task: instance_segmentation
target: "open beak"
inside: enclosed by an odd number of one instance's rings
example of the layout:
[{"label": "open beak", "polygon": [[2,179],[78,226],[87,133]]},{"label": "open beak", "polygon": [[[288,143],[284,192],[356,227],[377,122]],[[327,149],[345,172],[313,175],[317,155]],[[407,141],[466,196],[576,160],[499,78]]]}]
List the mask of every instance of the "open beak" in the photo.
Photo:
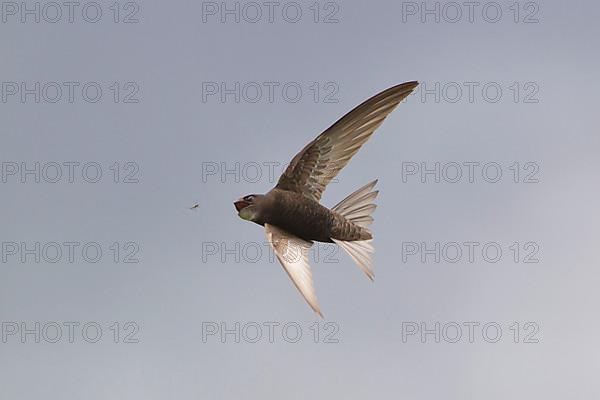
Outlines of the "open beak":
[{"label": "open beak", "polygon": [[250,205],[250,203],[241,199],[233,203],[237,211],[239,212],[243,209]]}]

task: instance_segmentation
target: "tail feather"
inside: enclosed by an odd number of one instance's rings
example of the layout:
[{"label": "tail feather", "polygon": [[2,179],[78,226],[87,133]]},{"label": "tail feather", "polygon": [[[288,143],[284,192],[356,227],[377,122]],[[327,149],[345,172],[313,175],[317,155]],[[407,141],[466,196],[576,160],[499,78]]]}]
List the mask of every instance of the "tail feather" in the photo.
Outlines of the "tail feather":
[{"label": "tail feather", "polygon": [[353,218],[352,222],[366,228],[368,226],[374,221],[373,217],[366,215],[368,216],[362,216]]},{"label": "tail feather", "polygon": [[378,181],[374,180],[348,196],[331,209],[340,214],[350,221],[362,227],[368,227],[373,221],[371,214],[376,210],[376,205],[372,203],[378,195],[379,191],[371,191]]},{"label": "tail feather", "polygon": [[[349,221],[367,230],[369,226],[374,220],[371,214],[376,210],[376,205],[372,203],[378,195],[378,191],[372,191],[378,180],[374,180],[353,193],[331,209],[343,216]],[[336,239],[331,239],[337,244],[345,250],[359,267],[367,276],[370,280],[374,280],[374,276],[373,265],[371,256],[374,251],[372,240],[345,241]]]},{"label": "tail feather", "polygon": [[374,204],[370,204],[366,205],[351,211],[344,215],[347,219],[355,223],[357,222],[355,221],[361,219],[361,217],[370,217],[372,223],[373,218],[369,216],[375,211],[375,210],[377,206]]},{"label": "tail feather", "polygon": [[335,239],[331,239],[337,244],[345,250],[351,257],[359,267],[367,276],[372,282],[374,279],[374,272],[371,255],[375,251],[371,243],[373,239],[360,241],[343,241]]}]

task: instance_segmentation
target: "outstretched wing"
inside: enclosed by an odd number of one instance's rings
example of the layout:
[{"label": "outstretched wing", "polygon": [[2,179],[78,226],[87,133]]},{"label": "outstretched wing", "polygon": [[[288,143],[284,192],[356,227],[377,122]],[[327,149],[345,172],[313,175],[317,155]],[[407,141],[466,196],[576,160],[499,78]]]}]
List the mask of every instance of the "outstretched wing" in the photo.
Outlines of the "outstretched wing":
[{"label": "outstretched wing", "polygon": [[301,193],[310,198],[319,201],[324,190],[327,185],[349,161],[352,157],[369,138],[396,106],[414,90],[419,82],[413,81],[394,86],[370,98],[345,115],[311,142],[294,157],[286,170],[281,176],[277,184],[278,188]]},{"label": "outstretched wing", "polygon": [[323,317],[318,304],[315,292],[310,265],[308,261],[308,253],[312,243],[299,238],[288,233],[269,224],[264,224],[267,238],[281,264],[295,285],[312,309],[322,318]]}]

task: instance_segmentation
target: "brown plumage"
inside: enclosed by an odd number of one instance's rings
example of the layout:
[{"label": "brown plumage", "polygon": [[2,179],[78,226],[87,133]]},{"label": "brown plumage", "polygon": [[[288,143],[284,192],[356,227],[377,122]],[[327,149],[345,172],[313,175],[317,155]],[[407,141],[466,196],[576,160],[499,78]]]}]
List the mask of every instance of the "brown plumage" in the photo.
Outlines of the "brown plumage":
[{"label": "brown plumage", "polygon": [[306,146],[294,157],[274,188],[265,195],[247,195],[234,203],[240,217],[264,226],[267,237],[283,267],[314,311],[321,315],[314,290],[307,252],[313,241],[338,243],[349,254],[369,278],[374,279],[370,254],[374,251],[371,244],[372,235],[368,227],[373,220],[371,215],[376,207],[372,202],[379,192],[372,190],[376,183],[372,182],[357,190],[330,210],[319,203],[321,196],[327,185],[350,160],[396,106],[414,90],[418,82],[408,82],[388,89],[367,100],[345,115]]}]

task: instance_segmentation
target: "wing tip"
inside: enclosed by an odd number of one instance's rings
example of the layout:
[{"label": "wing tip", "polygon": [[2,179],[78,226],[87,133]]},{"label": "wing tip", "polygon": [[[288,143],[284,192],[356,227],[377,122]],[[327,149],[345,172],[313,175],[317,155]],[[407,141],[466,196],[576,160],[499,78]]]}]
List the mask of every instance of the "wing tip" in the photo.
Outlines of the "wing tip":
[{"label": "wing tip", "polygon": [[415,80],[416,81],[410,81],[402,83],[392,87],[391,90],[409,94],[420,84],[420,82]]}]

